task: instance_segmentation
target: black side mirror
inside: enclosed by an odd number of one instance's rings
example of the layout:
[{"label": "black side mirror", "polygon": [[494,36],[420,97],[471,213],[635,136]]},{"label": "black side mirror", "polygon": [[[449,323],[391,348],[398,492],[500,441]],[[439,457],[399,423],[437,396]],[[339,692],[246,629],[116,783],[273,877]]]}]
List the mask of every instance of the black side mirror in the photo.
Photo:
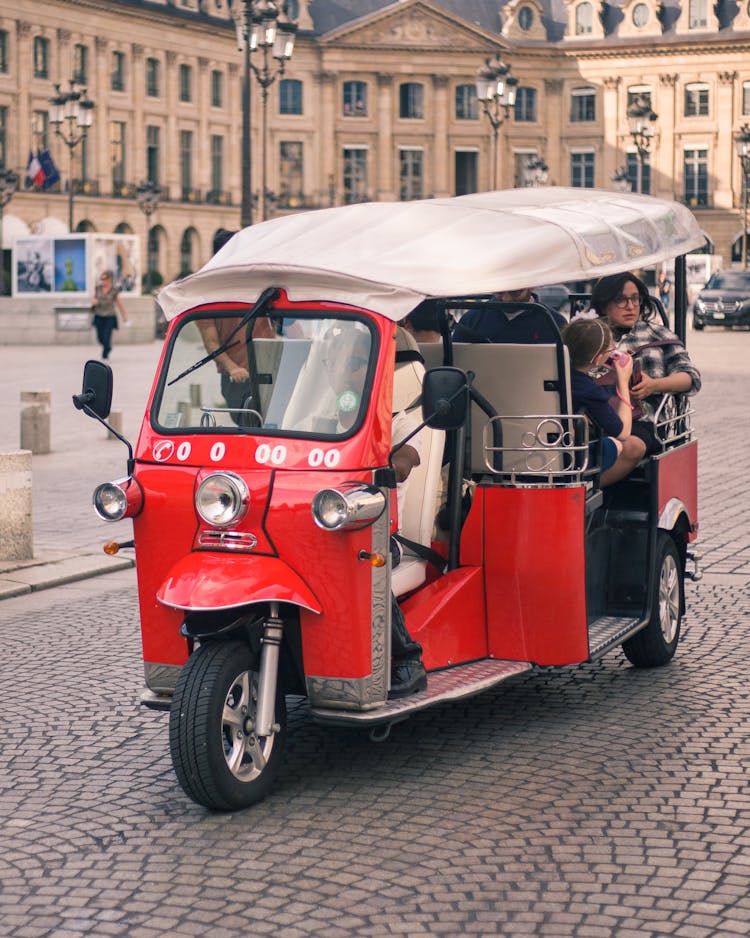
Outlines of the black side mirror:
[{"label": "black side mirror", "polygon": [[423,419],[426,425],[434,429],[447,430],[455,430],[462,426],[467,418],[470,400],[469,389],[466,373],[455,367],[443,366],[430,369],[425,373],[423,381],[422,406]]},{"label": "black side mirror", "polygon": [[113,389],[113,375],[111,367],[106,363],[95,360],[88,360],[84,367],[82,393],[73,397],[73,404],[78,409],[92,412],[93,415],[103,420],[109,416],[111,408]]}]

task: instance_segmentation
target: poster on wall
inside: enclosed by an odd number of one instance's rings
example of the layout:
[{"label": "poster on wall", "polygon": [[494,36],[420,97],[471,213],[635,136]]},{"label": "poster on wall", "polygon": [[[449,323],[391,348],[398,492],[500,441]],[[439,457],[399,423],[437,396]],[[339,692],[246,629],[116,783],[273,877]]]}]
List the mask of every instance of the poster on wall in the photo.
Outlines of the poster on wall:
[{"label": "poster on wall", "polygon": [[54,278],[54,256],[52,239],[47,237],[29,237],[15,239],[13,250],[14,261],[13,266],[13,294],[23,295],[34,294],[50,294],[53,288]]},{"label": "poster on wall", "polygon": [[94,284],[99,282],[101,274],[105,271],[112,272],[115,287],[124,295],[140,295],[140,276],[139,245],[137,236],[119,235],[108,236],[104,235],[91,235],[91,260]]},{"label": "poster on wall", "polygon": [[53,240],[54,262],[54,292],[70,294],[71,293],[87,293],[86,248],[86,240],[82,238],[57,238]]}]

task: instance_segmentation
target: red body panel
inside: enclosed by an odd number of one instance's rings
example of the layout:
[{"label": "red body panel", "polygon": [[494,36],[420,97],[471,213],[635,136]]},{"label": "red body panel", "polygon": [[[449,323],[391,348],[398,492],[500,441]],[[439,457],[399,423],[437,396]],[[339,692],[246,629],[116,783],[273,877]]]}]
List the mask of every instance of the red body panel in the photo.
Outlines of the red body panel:
[{"label": "red body panel", "polygon": [[422,589],[401,603],[407,627],[412,637],[422,645],[424,666],[428,669],[439,668],[488,656],[485,618],[484,587],[481,567],[464,567],[450,572]]},{"label": "red body panel", "polygon": [[588,660],[588,642],[585,593],[584,524],[584,492],[583,488],[532,489],[489,487],[484,490],[485,528],[486,533],[485,574],[489,651],[492,657],[546,664],[562,664]]},{"label": "red body panel", "polygon": [[669,500],[675,497],[685,505],[692,529],[688,536],[689,541],[697,537],[698,525],[698,445],[695,441],[684,446],[668,451],[658,458],[658,517],[662,513]]}]

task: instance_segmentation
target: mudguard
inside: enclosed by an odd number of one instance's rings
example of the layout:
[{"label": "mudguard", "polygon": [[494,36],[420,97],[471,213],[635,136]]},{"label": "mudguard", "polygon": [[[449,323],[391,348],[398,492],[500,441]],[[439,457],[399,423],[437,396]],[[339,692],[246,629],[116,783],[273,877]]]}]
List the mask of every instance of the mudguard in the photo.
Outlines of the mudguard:
[{"label": "mudguard", "polygon": [[167,606],[190,611],[210,611],[233,608],[252,603],[274,601],[291,603],[316,613],[322,613],[322,607],[306,583],[283,561],[276,557],[220,554],[199,551],[186,555],[174,565],[157,592],[157,600]]}]

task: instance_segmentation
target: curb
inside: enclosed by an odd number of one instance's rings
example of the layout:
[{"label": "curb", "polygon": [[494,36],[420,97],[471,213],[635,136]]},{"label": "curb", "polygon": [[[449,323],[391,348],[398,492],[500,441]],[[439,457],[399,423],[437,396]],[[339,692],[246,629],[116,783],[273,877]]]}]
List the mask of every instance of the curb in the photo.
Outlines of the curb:
[{"label": "curb", "polygon": [[0,566],[0,600],[16,597],[109,573],[134,567],[134,558],[112,558],[103,554],[84,553],[75,555],[46,556],[8,566]]}]

